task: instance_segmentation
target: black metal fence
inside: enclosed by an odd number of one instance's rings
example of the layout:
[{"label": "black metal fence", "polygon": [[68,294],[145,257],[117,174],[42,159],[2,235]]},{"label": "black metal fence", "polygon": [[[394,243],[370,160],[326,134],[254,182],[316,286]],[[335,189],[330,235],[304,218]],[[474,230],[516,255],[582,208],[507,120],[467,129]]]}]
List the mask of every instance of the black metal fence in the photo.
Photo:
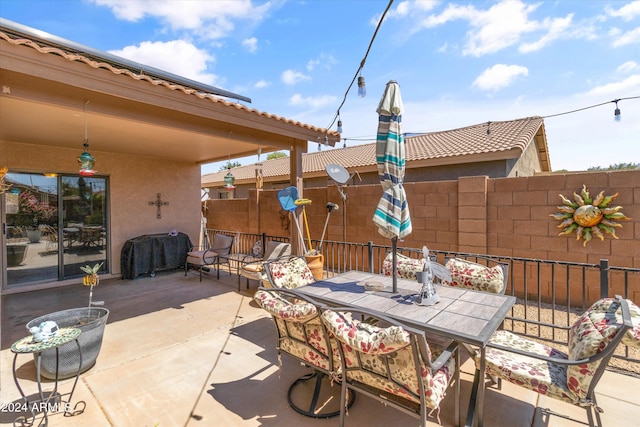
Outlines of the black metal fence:
[{"label": "black metal fence", "polygon": [[[567,343],[568,330],[578,316],[587,309],[595,293],[597,298],[612,297],[619,294],[630,300],[635,292],[640,292],[640,269],[610,266],[607,259],[603,259],[597,264],[575,263],[559,261],[429,250],[442,265],[448,257],[459,257],[484,264],[489,260],[509,264],[507,294],[516,296],[517,302],[505,322],[506,329],[555,345],[563,345]],[[324,240],[322,250],[325,260],[324,269],[327,274],[331,275],[353,270],[380,273],[384,259],[391,250],[391,246],[369,243],[355,243]],[[288,241],[287,237],[219,230],[208,230],[210,242],[216,232],[235,236],[234,252],[248,254],[256,241],[261,240],[264,246],[267,240]],[[640,351],[621,345],[614,358],[632,364],[624,367],[640,375]],[[398,253],[414,258],[422,258],[422,249],[398,247]],[[312,240],[312,245],[316,248],[319,242]]]}]

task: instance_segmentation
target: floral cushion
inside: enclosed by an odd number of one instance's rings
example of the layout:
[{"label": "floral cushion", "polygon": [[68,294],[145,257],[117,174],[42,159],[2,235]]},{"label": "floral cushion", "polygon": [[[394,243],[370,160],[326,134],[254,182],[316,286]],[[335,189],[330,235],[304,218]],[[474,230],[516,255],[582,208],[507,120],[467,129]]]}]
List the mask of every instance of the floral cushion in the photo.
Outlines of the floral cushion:
[{"label": "floral cushion", "polygon": [[270,274],[273,281],[273,286],[277,288],[287,288],[291,289],[306,285],[315,282],[315,279],[305,260],[302,258],[295,258],[284,261],[277,261],[269,263]]},{"label": "floral cushion", "polygon": [[[415,259],[400,254],[396,254],[397,277],[414,280],[416,279],[415,273],[418,272],[423,271],[425,267],[425,258]],[[382,275],[391,277],[393,269],[393,264],[392,260],[393,254],[389,252],[383,262],[382,267]]]},{"label": "floral cushion", "polygon": [[[496,376],[544,395],[575,404],[578,401],[567,385],[567,374],[566,365],[556,364],[494,348],[488,347],[486,351],[486,373],[491,376]],[[496,344],[525,351],[530,353],[562,359],[569,358],[566,354],[546,345],[533,341],[504,330],[499,330],[492,336],[490,343]],[[480,363],[480,352],[477,352],[475,359],[478,368]]]},{"label": "floral cushion", "polygon": [[272,315],[278,318],[293,322],[304,322],[318,316],[317,308],[313,304],[305,302],[292,302],[285,298],[273,292],[259,290],[254,294],[254,299],[261,307]]},{"label": "floral cushion", "polygon": [[[330,332],[341,346],[345,358],[346,374],[348,379],[403,398],[419,403],[420,380],[416,374],[416,362],[413,355],[409,334],[400,327],[379,328],[353,319],[349,314],[324,311],[321,318]],[[455,371],[455,360],[451,359],[439,370],[433,373],[426,363],[420,362],[422,377],[425,387],[425,402],[430,409],[437,408]],[[385,360],[391,358],[388,372]]]},{"label": "floral cushion", "polygon": [[639,349],[640,349],[640,308],[630,300],[627,300],[630,310],[631,318],[633,327],[625,333],[625,335],[622,340],[625,345]]},{"label": "floral cushion", "polygon": [[393,352],[410,344],[409,338],[409,334],[403,330],[400,326],[391,326],[386,328],[382,328],[352,319],[350,313],[335,312],[327,309],[322,315],[327,322],[329,332],[338,339],[348,344],[353,347],[357,347],[361,352],[369,354],[385,354]]},{"label": "floral cushion", "polygon": [[[569,331],[568,350],[570,359],[581,359],[590,357],[603,351],[622,325],[622,311],[619,303],[614,298],[604,298],[594,303],[571,327]],[[574,365],[568,368],[568,386],[576,395],[582,398],[586,397],[590,381],[600,362],[597,361],[591,364]],[[635,341],[628,338],[633,332],[637,333],[640,326],[627,331],[624,338],[624,343]],[[637,306],[628,300],[631,313],[640,313]]]},{"label": "floral cushion", "polygon": [[459,258],[452,258],[447,261],[445,266],[451,274],[452,278],[451,282],[443,281],[444,285],[463,287],[486,292],[499,293],[503,292],[504,282],[504,273],[502,268],[499,264],[493,267],[489,267]]},{"label": "floral cushion", "polygon": [[322,328],[316,307],[310,303],[298,301],[292,301],[273,292],[258,290],[254,296],[254,300],[264,309],[273,316],[278,330],[278,349],[310,364],[328,371],[336,371],[336,367],[340,367],[340,361],[337,349],[333,349],[333,366],[329,359],[330,349],[324,332]]}]

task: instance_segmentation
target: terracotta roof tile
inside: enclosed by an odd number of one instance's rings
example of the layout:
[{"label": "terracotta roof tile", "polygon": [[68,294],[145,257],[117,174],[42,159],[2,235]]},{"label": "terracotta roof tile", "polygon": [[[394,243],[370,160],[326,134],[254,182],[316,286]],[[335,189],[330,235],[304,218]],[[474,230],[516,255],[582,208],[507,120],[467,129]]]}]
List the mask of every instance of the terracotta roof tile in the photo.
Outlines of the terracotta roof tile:
[{"label": "terracotta roof tile", "polygon": [[[461,162],[461,158],[493,153],[503,154],[505,159],[514,157],[514,150],[522,154],[544,123],[542,117],[529,117],[508,121],[484,123],[462,128],[405,137],[407,168],[412,168],[412,162],[434,159],[451,159],[447,164],[455,164]],[[303,154],[303,172],[307,174],[324,171],[327,164],[339,164],[348,169],[375,165],[375,143],[351,146],[345,149],[339,148],[312,153]],[[263,175],[265,179],[276,177],[285,177],[289,175],[289,158],[280,158],[263,162]],[[236,181],[255,180],[255,164],[231,169]],[[221,185],[226,171],[202,175],[202,184]],[[542,151],[548,152],[545,139]]]},{"label": "terracotta roof tile", "polygon": [[[116,67],[105,61],[95,59],[81,53],[67,51],[57,47],[46,46],[46,44],[37,42],[28,38],[13,36],[7,32],[0,31],[0,39],[14,45],[30,47],[43,54],[52,54],[57,55],[69,61],[74,61],[81,62],[95,69],[106,69],[117,75],[125,75],[135,80],[144,81],[156,86],[162,86],[171,90],[177,90],[189,95],[195,96],[201,99],[207,99],[212,102],[220,104],[273,120],[285,123],[320,133],[327,133],[327,129],[317,127],[270,113],[262,112],[256,109],[250,108],[238,103],[225,100],[215,95],[198,90],[182,85],[155,78],[149,75],[134,72],[128,68]],[[329,129],[328,133],[332,140],[339,138],[339,134],[335,131]]]}]

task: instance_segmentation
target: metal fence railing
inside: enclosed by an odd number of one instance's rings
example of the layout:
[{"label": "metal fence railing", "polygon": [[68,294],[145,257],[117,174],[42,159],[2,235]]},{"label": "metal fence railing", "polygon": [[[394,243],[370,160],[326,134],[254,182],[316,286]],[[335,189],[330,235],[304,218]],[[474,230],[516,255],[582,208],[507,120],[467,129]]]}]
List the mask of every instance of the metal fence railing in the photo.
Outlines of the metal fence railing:
[{"label": "metal fence railing", "polygon": [[[436,257],[436,261],[442,264],[450,257],[460,257],[483,264],[488,260],[509,264],[507,294],[517,297],[517,304],[506,319],[504,327],[520,334],[555,345],[566,345],[568,330],[573,323],[596,299],[621,295],[630,300],[635,293],[640,292],[640,269],[611,266],[605,258],[597,264],[575,263],[560,261],[442,251],[429,251]],[[369,243],[357,243],[324,240],[322,248],[325,273],[331,275],[353,270],[380,273],[384,259],[391,250],[391,246]],[[288,241],[288,237],[215,230],[207,230],[211,242],[215,232],[235,236],[234,253],[249,253],[256,240],[269,240]],[[615,366],[615,360],[628,364],[623,368],[640,374],[640,351],[621,345],[611,364]],[[398,253],[413,258],[422,258],[422,249],[398,247]],[[312,241],[312,246],[317,247],[319,241]]]}]

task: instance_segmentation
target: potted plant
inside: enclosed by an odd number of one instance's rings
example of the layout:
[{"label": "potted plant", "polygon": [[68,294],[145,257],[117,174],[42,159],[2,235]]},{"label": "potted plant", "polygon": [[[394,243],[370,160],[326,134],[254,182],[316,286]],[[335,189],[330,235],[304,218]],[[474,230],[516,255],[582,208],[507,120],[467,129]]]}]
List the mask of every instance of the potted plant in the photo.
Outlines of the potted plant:
[{"label": "potted plant", "polygon": [[[93,288],[99,284],[98,272],[104,263],[99,263],[92,267],[88,265],[81,267],[82,272],[88,273],[83,277],[83,284],[90,287],[89,294],[89,305],[86,307],[70,309],[44,315],[30,321],[27,325],[27,330],[46,321],[55,321],[59,327],[78,327],[82,332],[78,338],[83,363],[80,366],[80,356],[75,340],[63,345],[58,348],[59,358],[58,379],[63,379],[75,376],[78,372],[82,373],[94,366],[101,348],[104,331],[110,310],[95,306],[104,305],[103,301],[93,301]],[[41,376],[50,379],[56,379],[56,353],[54,348],[42,352],[41,367]]]},{"label": "potted plant", "polygon": [[39,225],[51,222],[57,215],[57,209],[46,202],[40,201],[34,194],[29,191],[22,191],[18,197],[18,210],[13,219],[13,225],[26,228],[27,237],[31,243],[36,243],[40,241],[41,233],[39,229]]}]

